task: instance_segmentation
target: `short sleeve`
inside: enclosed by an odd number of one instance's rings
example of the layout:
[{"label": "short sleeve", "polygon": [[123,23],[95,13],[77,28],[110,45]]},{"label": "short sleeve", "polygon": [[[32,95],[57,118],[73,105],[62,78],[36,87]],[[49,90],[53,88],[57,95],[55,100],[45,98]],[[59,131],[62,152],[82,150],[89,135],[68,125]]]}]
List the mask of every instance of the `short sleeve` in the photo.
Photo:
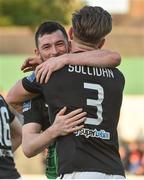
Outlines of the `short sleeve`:
[{"label": "short sleeve", "polygon": [[48,114],[48,108],[46,107],[45,106],[44,100],[42,98],[38,97],[36,98],[35,98],[31,100],[24,102],[23,107],[24,123],[25,124],[32,123],[30,122],[37,123],[38,123],[42,126],[42,130],[43,130],[50,126]]},{"label": "short sleeve", "polygon": [[36,82],[36,79],[34,71],[30,76],[24,77],[22,80],[22,84],[25,90],[29,91],[27,92],[37,93],[41,93],[42,88],[41,88],[40,84]]}]

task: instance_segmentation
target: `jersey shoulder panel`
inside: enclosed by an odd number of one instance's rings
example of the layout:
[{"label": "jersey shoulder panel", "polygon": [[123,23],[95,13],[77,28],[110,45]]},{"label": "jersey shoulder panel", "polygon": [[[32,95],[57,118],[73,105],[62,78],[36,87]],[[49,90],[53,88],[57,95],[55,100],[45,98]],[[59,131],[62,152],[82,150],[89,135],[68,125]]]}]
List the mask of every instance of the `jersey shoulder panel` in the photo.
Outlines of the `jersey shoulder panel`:
[{"label": "jersey shoulder panel", "polygon": [[22,80],[22,84],[25,90],[26,90],[33,93],[41,93],[41,88],[40,84],[36,82],[36,77],[34,71],[30,76],[24,77]]}]

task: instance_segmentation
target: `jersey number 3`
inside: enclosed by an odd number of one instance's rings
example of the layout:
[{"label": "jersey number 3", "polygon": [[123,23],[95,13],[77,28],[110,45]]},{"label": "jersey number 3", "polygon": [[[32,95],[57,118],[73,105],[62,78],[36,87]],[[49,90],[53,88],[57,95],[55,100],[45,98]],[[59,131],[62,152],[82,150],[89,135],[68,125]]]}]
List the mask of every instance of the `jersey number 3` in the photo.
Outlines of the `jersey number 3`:
[{"label": "jersey number 3", "polygon": [[98,93],[97,97],[99,98],[95,99],[91,99],[87,98],[86,101],[87,106],[92,106],[97,108],[97,113],[96,111],[97,118],[91,118],[87,117],[85,123],[85,124],[98,125],[103,121],[102,113],[103,113],[102,103],[104,98],[104,91],[102,86],[98,84],[86,83],[84,83],[84,87],[85,89],[89,89],[92,90],[97,91],[97,95]]}]

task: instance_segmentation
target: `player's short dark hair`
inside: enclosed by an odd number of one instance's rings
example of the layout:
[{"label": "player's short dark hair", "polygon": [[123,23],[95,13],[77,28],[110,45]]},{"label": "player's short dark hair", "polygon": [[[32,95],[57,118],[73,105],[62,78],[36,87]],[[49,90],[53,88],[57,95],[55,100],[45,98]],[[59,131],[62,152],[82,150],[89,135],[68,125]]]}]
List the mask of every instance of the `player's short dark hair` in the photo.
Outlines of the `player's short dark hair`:
[{"label": "player's short dark hair", "polygon": [[46,34],[50,34],[58,30],[60,30],[63,34],[65,39],[68,41],[68,37],[67,33],[65,29],[60,23],[52,21],[48,21],[44,22],[40,25],[36,31],[35,36],[35,43],[37,48],[38,46],[38,38],[41,37]]},{"label": "player's short dark hair", "polygon": [[110,14],[107,11],[100,7],[96,6],[84,6],[83,8],[78,11],[75,11],[75,13],[73,13],[72,19],[72,23],[74,34],[75,37],[80,40],[88,43],[95,44],[103,37],[110,33],[112,29],[112,18]]}]

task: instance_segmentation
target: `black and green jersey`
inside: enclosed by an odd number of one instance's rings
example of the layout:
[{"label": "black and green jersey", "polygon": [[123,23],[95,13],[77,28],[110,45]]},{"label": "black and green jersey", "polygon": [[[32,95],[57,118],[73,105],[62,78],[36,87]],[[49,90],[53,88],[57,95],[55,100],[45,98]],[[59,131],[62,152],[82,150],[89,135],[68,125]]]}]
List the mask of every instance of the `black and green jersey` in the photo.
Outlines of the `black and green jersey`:
[{"label": "black and green jersey", "polygon": [[123,92],[125,81],[123,74],[116,68],[102,68],[83,66],[76,66],[68,65],[52,74],[52,75],[47,84],[40,84],[36,82],[35,77],[32,82],[28,78],[24,78],[22,82],[24,87],[27,91],[40,93],[43,94],[46,102],[49,106],[51,120],[54,121],[55,117],[57,113],[62,107],[67,106],[67,113],[71,112],[71,111],[80,107],[87,112],[87,117],[84,126],[84,128],[74,133],[70,134],[66,136],[62,136],[57,139],[56,147],[58,158],[58,175],[67,173],[88,171],[96,171],[108,174],[119,175],[124,175],[124,169],[120,157],[119,153],[118,142],[117,127],[119,119],[120,109],[122,101]]},{"label": "black and green jersey", "polygon": [[56,179],[57,175],[57,159],[55,145],[54,143],[53,145],[49,146],[48,151],[48,155],[46,159],[46,168],[45,173],[46,171],[46,177],[47,175],[48,179]]}]

